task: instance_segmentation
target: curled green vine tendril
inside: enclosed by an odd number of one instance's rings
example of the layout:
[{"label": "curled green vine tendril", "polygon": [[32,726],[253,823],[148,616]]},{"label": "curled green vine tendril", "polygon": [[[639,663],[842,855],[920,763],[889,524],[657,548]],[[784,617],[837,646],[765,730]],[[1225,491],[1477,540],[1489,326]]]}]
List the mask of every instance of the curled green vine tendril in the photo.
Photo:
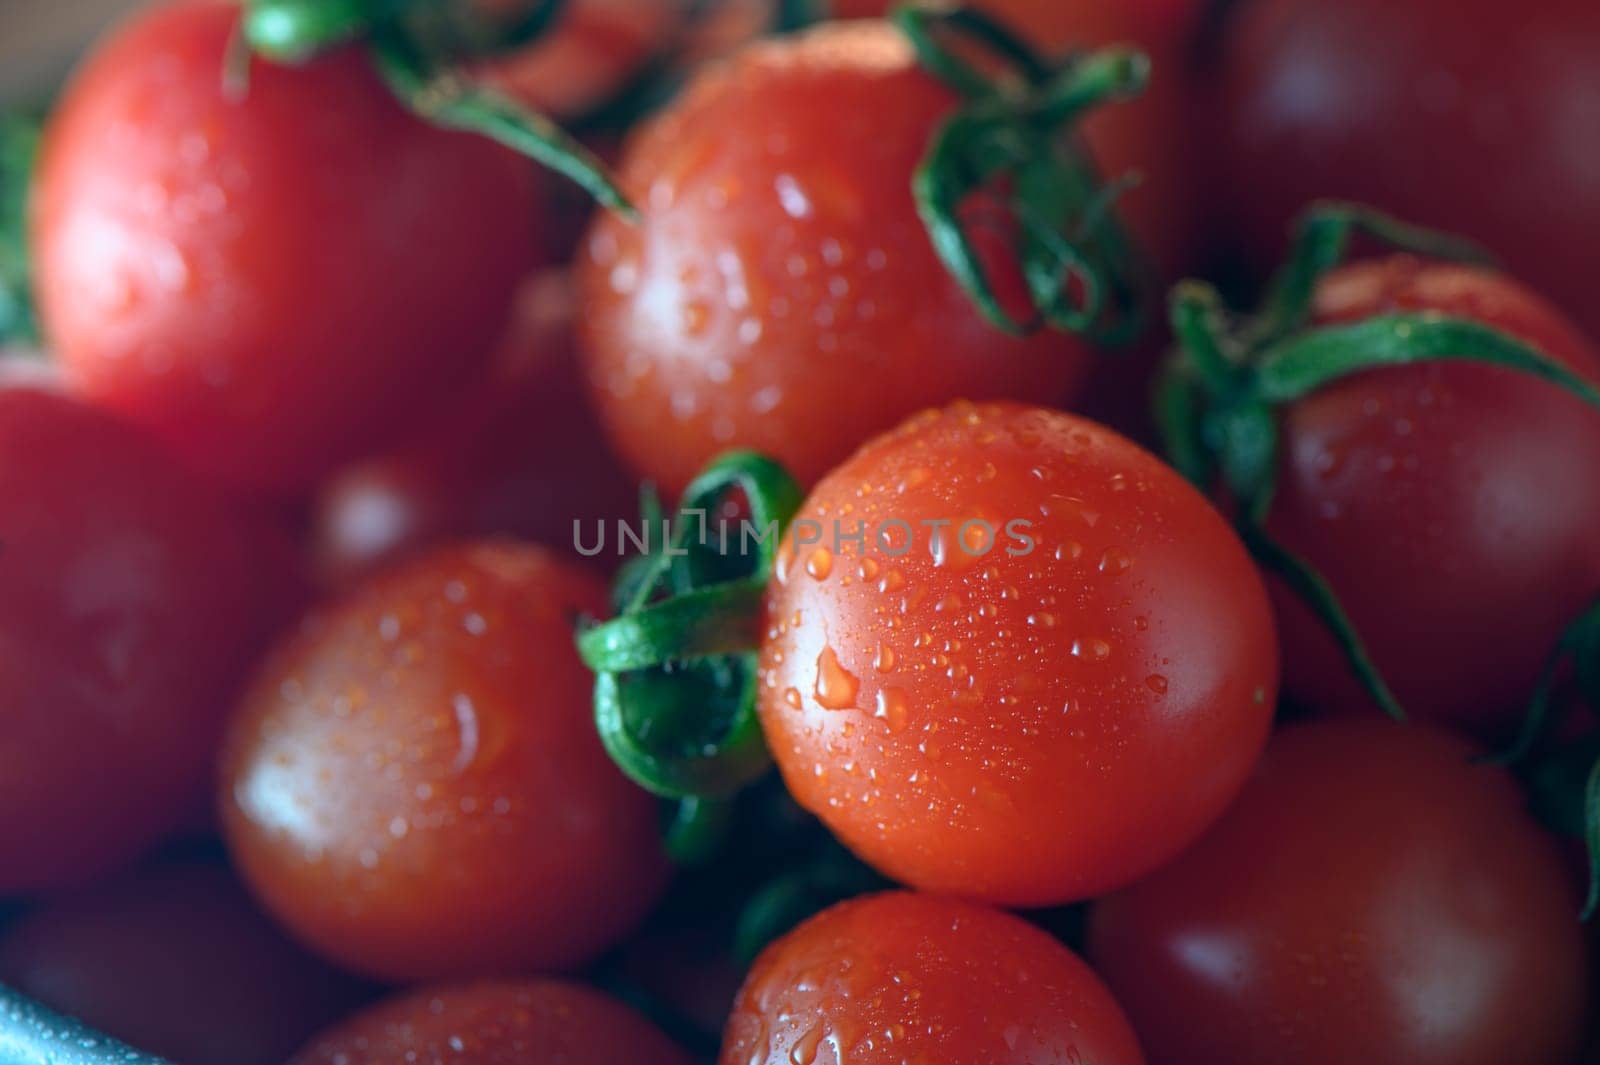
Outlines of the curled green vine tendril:
[{"label": "curled green vine tendril", "polygon": [[[765,586],[783,533],[803,499],[799,487],[777,463],[751,452],[732,452],[716,461],[687,488],[669,538],[622,574],[617,617],[582,630],[576,639],[581,657],[596,674],[594,705],[598,731],[609,755],[628,776],[653,793],[689,803],[729,796],[765,773],[770,764],[756,713],[756,653],[761,643]],[[703,818],[716,816],[714,806],[681,807],[668,838],[682,855],[694,852],[705,837]],[[710,526],[723,500],[733,491],[741,492],[749,508],[748,524]],[[646,521],[660,511],[646,499]]]},{"label": "curled green vine tendril", "polygon": [[[1265,530],[1279,474],[1279,410],[1337,381],[1369,369],[1422,362],[1463,361],[1506,368],[1547,380],[1600,411],[1600,389],[1529,345],[1479,322],[1435,313],[1386,314],[1349,325],[1312,327],[1312,308],[1318,282],[1347,258],[1358,235],[1390,248],[1445,259],[1481,263],[1488,259],[1477,247],[1349,204],[1316,204],[1300,222],[1289,259],[1274,280],[1262,309],[1250,319],[1236,319],[1209,285],[1192,281],[1178,285],[1171,298],[1171,319],[1180,350],[1161,376],[1156,409],[1168,452],[1176,467],[1205,492],[1221,485],[1239,505],[1238,521],[1242,538],[1263,567],[1279,575],[1334,635],[1349,665],[1376,704],[1397,720],[1405,720],[1405,711],[1387,685],[1333,589],[1315,568],[1277,543]],[[1600,616],[1576,626],[1584,635],[1568,636],[1600,656]],[[1537,736],[1552,672],[1534,695],[1529,728]],[[1590,668],[1600,692],[1600,665]]]},{"label": "curled green vine tendril", "polygon": [[[366,44],[376,68],[396,97],[414,113],[440,127],[467,131],[490,138],[573,180],[603,205],[633,218],[633,207],[608,174],[603,163],[547,117],[529,109],[464,73],[467,62],[525,45],[547,31],[559,18],[566,0],[536,0],[516,19],[501,24],[472,15],[473,7],[458,0],[250,0],[241,19],[240,38],[249,52],[273,63],[298,65],[330,49],[358,42]],[[225,79],[235,92],[247,92],[246,64],[231,63]]]},{"label": "curled green vine tendril", "polygon": [[31,277],[27,251],[26,226],[27,203],[39,144],[41,123],[35,114],[17,113],[0,116],[0,343],[36,343],[38,337],[31,296]]},{"label": "curled green vine tendril", "polygon": [[[1150,273],[1117,219],[1112,203],[1130,182],[1103,182],[1075,126],[1090,109],[1137,95],[1147,83],[1149,64],[1142,52],[1118,48],[1074,54],[1049,62],[1001,24],[969,8],[938,11],[909,6],[898,8],[891,17],[911,43],[923,68],[963,97],[962,106],[939,127],[913,177],[912,192],[930,241],[945,266],[995,328],[1021,336],[1045,327],[1081,334],[1109,347],[1128,342],[1142,333],[1151,293]],[[1003,305],[962,210],[982,193],[1006,206],[1015,234],[1015,247],[1032,315],[1020,319]],[[999,73],[991,73],[964,57],[972,49],[999,63]]]}]

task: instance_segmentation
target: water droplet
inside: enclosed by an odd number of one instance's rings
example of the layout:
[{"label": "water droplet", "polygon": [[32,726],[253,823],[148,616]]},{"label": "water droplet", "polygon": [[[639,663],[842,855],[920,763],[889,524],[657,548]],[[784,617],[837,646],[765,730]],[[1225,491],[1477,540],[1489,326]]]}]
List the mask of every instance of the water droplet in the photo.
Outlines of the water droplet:
[{"label": "water droplet", "polygon": [[1071,647],[1071,652],[1074,657],[1092,661],[1104,661],[1111,654],[1111,645],[1103,639],[1093,638],[1076,638]]},{"label": "water droplet", "polygon": [[897,658],[896,654],[890,645],[879,641],[874,659],[874,667],[877,671],[886,673],[894,671]]},{"label": "water droplet", "polygon": [[783,693],[783,697],[786,704],[795,709],[799,709],[801,705],[801,694],[795,687],[787,687]]},{"label": "water droplet", "polygon": [[806,572],[813,578],[820,581],[825,579],[832,573],[833,559],[833,554],[826,548],[819,547],[811,552],[806,564]]},{"label": "water droplet", "polygon": [[1146,678],[1145,683],[1151,690],[1158,694],[1164,695],[1168,691],[1169,683],[1167,676],[1159,674],[1152,674]]},{"label": "water droplet", "polygon": [[1099,563],[1099,572],[1109,575],[1119,575],[1127,572],[1133,563],[1132,558],[1125,552],[1117,548],[1110,548],[1102,556]]},{"label": "water droplet", "polygon": [[851,709],[855,706],[860,684],[859,679],[844,668],[831,647],[824,647],[817,660],[817,675],[815,687],[815,695],[818,703],[826,709],[837,710]]},{"label": "water droplet", "polygon": [[902,732],[908,724],[910,711],[909,698],[901,688],[891,687],[880,689],[877,698],[875,717],[884,720],[892,733]]}]

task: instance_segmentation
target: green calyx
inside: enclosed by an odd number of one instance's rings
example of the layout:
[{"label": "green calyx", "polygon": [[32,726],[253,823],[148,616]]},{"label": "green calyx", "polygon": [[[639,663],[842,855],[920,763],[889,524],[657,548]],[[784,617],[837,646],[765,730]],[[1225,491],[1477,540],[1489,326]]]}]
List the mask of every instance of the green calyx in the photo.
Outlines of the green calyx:
[{"label": "green calyx", "polygon": [[26,114],[0,116],[0,343],[35,343],[38,337],[31,296],[31,280],[27,247],[27,204],[40,138],[41,123],[37,116]]},{"label": "green calyx", "polygon": [[[472,132],[490,138],[573,180],[603,205],[632,218],[635,210],[608,174],[603,163],[555,123],[467,74],[469,62],[530,44],[559,20],[566,0],[536,0],[513,21],[486,20],[476,6],[455,0],[250,0],[241,21],[240,38],[249,53],[278,64],[298,65],[339,46],[361,43],[367,45],[376,68],[397,98],[421,118],[440,127]],[[247,91],[242,75],[236,70],[231,80]]]},{"label": "green calyx", "polygon": [[1352,669],[1376,703],[1398,721],[1406,714],[1376,667],[1334,590],[1313,566],[1271,539],[1265,527],[1276,489],[1280,442],[1279,411],[1328,385],[1369,369],[1425,362],[1462,361],[1498,366],[1545,379],[1600,410],[1600,390],[1528,344],[1476,321],[1434,313],[1390,313],[1351,324],[1317,326],[1311,322],[1317,283],[1346,259],[1358,234],[1389,248],[1440,259],[1483,263],[1487,258],[1475,247],[1348,204],[1316,204],[1301,221],[1290,257],[1273,282],[1261,311],[1245,319],[1231,314],[1213,288],[1200,282],[1184,282],[1172,293],[1171,318],[1179,349],[1163,374],[1157,397],[1157,414],[1173,464],[1204,492],[1220,487],[1238,504],[1238,525],[1243,540],[1262,565],[1282,578],[1334,635]]},{"label": "green calyx", "polygon": [[[963,104],[939,127],[913,177],[913,194],[930,240],[943,263],[993,325],[1011,335],[1025,335],[1046,327],[1077,333],[1108,346],[1129,342],[1142,333],[1152,289],[1149,272],[1112,208],[1125,182],[1103,182],[1076,128],[1083,116],[1100,105],[1137,96],[1148,80],[1149,64],[1142,52],[1117,48],[1071,54],[1049,61],[996,21],[969,9],[938,11],[903,6],[892,18],[911,42],[924,69],[962,96]],[[972,235],[982,221],[974,210],[978,198],[1003,210],[999,224],[1014,248],[1030,305],[1025,316],[1004,306]],[[978,54],[989,62],[980,67],[965,57]]]},{"label": "green calyx", "polygon": [[[762,776],[771,765],[756,712],[757,655],[763,634],[765,587],[784,531],[803,500],[798,486],[778,464],[753,452],[733,452],[712,463],[687,489],[674,522],[664,523],[653,501],[647,500],[644,525],[654,549],[625,568],[617,587],[617,616],[584,629],[576,637],[580,656],[596,674],[594,705],[597,727],[606,750],[625,774],[654,794],[683,801],[668,831],[669,847],[684,861],[704,852],[722,815],[716,804]],[[737,490],[748,505],[748,518],[736,523],[716,520],[720,505]]]}]

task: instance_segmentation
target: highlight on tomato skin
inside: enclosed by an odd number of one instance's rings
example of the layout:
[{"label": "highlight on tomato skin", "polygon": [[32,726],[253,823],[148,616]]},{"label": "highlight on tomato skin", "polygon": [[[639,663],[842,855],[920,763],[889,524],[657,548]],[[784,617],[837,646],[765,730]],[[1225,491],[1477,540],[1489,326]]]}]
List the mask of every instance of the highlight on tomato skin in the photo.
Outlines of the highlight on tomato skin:
[{"label": "highlight on tomato skin", "polygon": [[34,189],[29,239],[43,332],[81,394],[146,426],[196,468],[252,492],[293,496],[340,463],[393,440],[431,402],[455,389],[489,353],[510,307],[516,283],[534,266],[536,190],[531,163],[480,137],[431,128],[396,102],[359,48],[344,48],[295,67],[252,61],[247,94],[231,96],[221,75],[240,16],[237,5],[213,0],[178,0],[148,8],[111,33],[80,67],[48,122]]},{"label": "highlight on tomato skin", "polygon": [[[1519,371],[1456,362],[1376,369],[1327,385],[1284,412],[1281,474],[1266,529],[1325,576],[1407,713],[1503,744],[1516,730],[1544,667],[1566,628],[1600,593],[1600,478],[1600,413],[1554,384]],[[1600,382],[1600,350],[1540,295],[1501,272],[1399,255],[1358,263],[1327,275],[1316,292],[1313,325],[1347,324],[1395,312],[1429,311],[1480,322],[1526,342],[1591,382]],[[1285,690],[1301,705],[1332,712],[1371,712],[1372,706],[1326,629],[1276,580],[1271,582],[1284,649]]]},{"label": "highlight on tomato skin", "polygon": [[37,904],[0,930],[0,981],[62,1014],[80,1020],[105,1034],[187,1065],[280,1065],[310,1034],[372,998],[373,989],[309,954],[262,914],[227,869],[210,859],[163,860]]},{"label": "highlight on tomato skin", "polygon": [[757,705],[768,745],[791,793],[858,856],[898,883],[1020,907],[1080,900],[1123,885],[1166,863],[1202,832],[1242,787],[1268,734],[1277,691],[1277,644],[1265,591],[1242,544],[1205,498],[1156,458],[1101,426],[1062,413],[998,402],[928,411],[866,445],[818,484],[790,527],[769,586]]},{"label": "highlight on tomato skin", "polygon": [[591,679],[572,647],[571,630],[578,615],[601,616],[608,604],[599,579],[538,546],[487,542],[447,546],[369,578],[310,614],[257,671],[235,714],[222,760],[221,818],[233,861],[266,907],[310,946],[353,970],[389,980],[417,980],[567,970],[588,962],[630,933],[657,899],[669,875],[653,798],[625,779],[604,755],[589,710]]},{"label": "highlight on tomato skin", "polygon": [[129,862],[184,829],[209,786],[228,699],[238,677],[300,604],[303,591],[291,545],[280,531],[193,478],[164,450],[129,425],[66,394],[53,371],[0,370],[0,671],[0,857],[0,898],[15,898],[80,884]]},{"label": "highlight on tomato skin", "polygon": [[[912,175],[938,127],[957,107],[958,96],[920,68],[904,34],[883,22],[825,24],[795,36],[752,44],[726,61],[702,68],[675,103],[633,133],[618,178],[642,210],[637,224],[602,215],[587,237],[577,268],[584,295],[583,339],[593,397],[615,445],[637,474],[675,494],[714,456],[738,446],[778,459],[801,483],[812,483],[865,439],[919,409],[963,396],[1069,400],[1092,359],[1085,340],[1046,330],[1027,338],[1007,337],[986,320],[934,251],[912,196]],[[1016,303],[1023,287],[992,234],[978,234],[1004,298]]]},{"label": "highlight on tomato skin", "polygon": [[768,948],[754,964],[728,1022],[720,1065],[791,1065],[796,1062],[896,1065],[908,1061],[1021,1065],[1040,1061],[1143,1065],[1139,1044],[1122,1011],[1093,971],[1059,942],[1015,916],[969,903],[899,891],[849,900],[819,914]]},{"label": "highlight on tomato skin", "polygon": [[515,982],[478,982],[406,992],[358,1014],[312,1040],[288,1065],[407,1065],[414,1062],[449,1062],[453,1065],[524,1065],[529,1061],[581,1065],[690,1065],[692,1059],[642,1016],[621,1003],[581,985],[552,980],[526,980]]},{"label": "highlight on tomato skin", "polygon": [[1575,920],[1580,898],[1556,840],[1531,819],[1515,782],[1504,770],[1475,761],[1480,752],[1465,740],[1435,728],[1376,720],[1340,720],[1287,726],[1274,737],[1253,779],[1215,827],[1175,862],[1138,883],[1095,904],[1090,915],[1088,954],[1131,1018],[1153,1065],[1343,1065],[1360,1060],[1447,1065],[1559,1065],[1578,1060],[1594,972],[1587,939]]}]

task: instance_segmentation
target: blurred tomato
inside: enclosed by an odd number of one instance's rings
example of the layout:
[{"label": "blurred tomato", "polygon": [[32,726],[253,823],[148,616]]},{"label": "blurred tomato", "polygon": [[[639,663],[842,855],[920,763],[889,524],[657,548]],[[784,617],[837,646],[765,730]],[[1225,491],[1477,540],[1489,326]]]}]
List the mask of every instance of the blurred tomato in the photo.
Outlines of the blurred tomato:
[{"label": "blurred tomato", "polygon": [[1600,98],[1600,5],[1590,0],[1533,0],[1513,6],[1491,0],[1239,0],[1229,26],[1221,59],[1220,129],[1210,158],[1218,165],[1219,234],[1233,237],[1260,271],[1278,260],[1292,219],[1312,198],[1337,197],[1367,203],[1415,222],[1471,236],[1505,259],[1511,271],[1561,303],[1593,333],[1600,333],[1600,306],[1591,293],[1600,262],[1600,137],[1596,137],[1596,100]]},{"label": "blurred tomato", "polygon": [[399,436],[417,413],[459,384],[487,354],[507,315],[515,285],[534,263],[534,198],[531,164],[481,137],[432,129],[400,107],[359,49],[340,50],[296,68],[253,62],[246,93],[229,92],[222,74],[237,22],[237,7],[211,0],[181,0],[151,8],[111,35],[80,68],[47,126],[30,226],[38,297],[45,335],[83,394],[146,425],[195,467],[253,488],[282,493],[303,489],[341,462]]},{"label": "blurred tomato", "polygon": [[635,516],[638,492],[611,454],[588,403],[572,339],[573,297],[564,275],[549,273],[524,283],[515,320],[486,375],[406,447],[339,472],[320,492],[314,511],[314,548],[322,575],[337,583],[373,567],[450,538],[509,535],[571,550],[575,521],[612,523]]},{"label": "blurred tomato", "polygon": [[17,383],[9,370],[0,396],[0,896],[33,892],[78,880],[128,860],[184,823],[198,793],[207,786],[228,703],[245,670],[278,623],[297,607],[302,584],[290,548],[276,530],[240,512],[178,468],[173,459],[135,429],[42,383]]},{"label": "blurred tomato", "polygon": [[54,1009],[139,1048],[190,1065],[278,1065],[312,1033],[369,997],[371,990],[353,978],[338,973],[291,942],[258,911],[231,875],[220,865],[192,861],[160,864],[53,900],[24,915],[0,936],[0,981]]},{"label": "blurred tomato", "polygon": [[653,798],[625,779],[605,755],[592,721],[592,678],[577,656],[572,636],[578,618],[607,612],[603,583],[540,547],[503,543],[448,546],[373,577],[310,614],[260,669],[234,718],[223,760],[222,821],[234,857],[248,883],[270,909],[311,946],[358,971],[396,980],[442,979],[570,968],[586,963],[632,930],[655,902],[669,877]]}]

